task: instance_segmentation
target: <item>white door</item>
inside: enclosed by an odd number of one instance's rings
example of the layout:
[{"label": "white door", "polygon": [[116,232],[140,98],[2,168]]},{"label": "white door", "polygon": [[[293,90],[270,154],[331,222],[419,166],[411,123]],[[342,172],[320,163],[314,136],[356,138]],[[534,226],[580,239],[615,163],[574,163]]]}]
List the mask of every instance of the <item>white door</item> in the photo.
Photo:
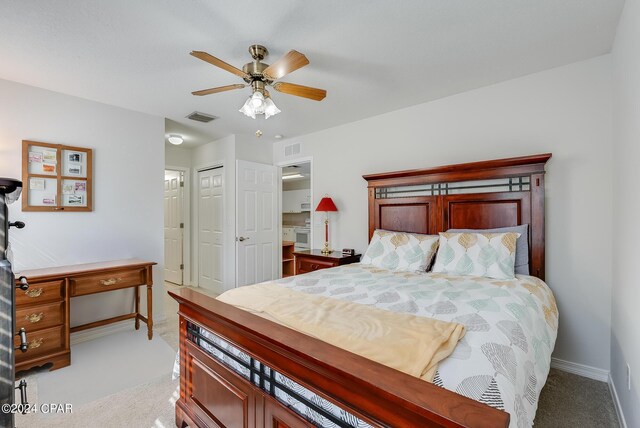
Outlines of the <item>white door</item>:
[{"label": "white door", "polygon": [[220,293],[224,291],[223,278],[223,195],[224,186],[223,167],[198,172],[198,286]]},{"label": "white door", "polygon": [[236,242],[237,286],[247,285],[274,279],[278,276],[279,238],[277,195],[277,175],[275,166],[237,160],[236,185],[237,190],[236,201]]},{"label": "white door", "polygon": [[165,170],[164,195],[164,280],[180,285],[183,283],[183,237],[182,218],[183,192],[181,172]]}]

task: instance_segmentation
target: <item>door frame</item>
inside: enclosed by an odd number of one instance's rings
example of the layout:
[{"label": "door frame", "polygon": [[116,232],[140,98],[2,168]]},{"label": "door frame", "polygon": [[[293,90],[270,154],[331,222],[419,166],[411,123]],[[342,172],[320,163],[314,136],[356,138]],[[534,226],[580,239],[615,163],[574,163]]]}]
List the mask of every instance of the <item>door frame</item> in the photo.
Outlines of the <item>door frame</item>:
[{"label": "door frame", "polygon": [[[199,211],[199,199],[198,186],[194,186],[193,206],[194,210],[193,221],[193,227],[192,232],[194,236],[193,255],[194,262],[192,263],[193,279],[192,286],[199,287],[198,279],[199,277],[199,237],[198,235],[199,219],[198,215]],[[225,169],[224,161],[216,161],[199,165],[193,168],[193,182],[198,184],[198,174],[202,171],[221,167]],[[222,215],[223,233],[227,233],[224,231],[225,219],[225,211],[226,207],[225,200],[225,196],[227,191],[226,170],[223,179]],[[223,235],[223,255],[226,251],[225,240]],[[223,282],[226,278],[226,272],[223,272]],[[223,269],[226,269],[226,267],[223,259]]]},{"label": "door frame", "polygon": [[278,239],[279,245],[278,250],[279,256],[278,270],[280,279],[282,276],[282,204],[283,197],[282,174],[282,168],[303,163],[310,163],[310,249],[312,249],[314,244],[314,237],[315,221],[314,186],[314,176],[313,172],[314,168],[313,160],[313,156],[305,156],[294,159],[279,162],[274,165],[277,167],[278,191],[279,206],[278,213],[278,224],[279,232]]},{"label": "door frame", "polygon": [[191,285],[191,223],[191,202],[191,190],[190,168],[184,167],[166,165],[164,169],[166,170],[182,172],[184,183],[182,195],[182,222],[184,223],[183,234],[182,256],[184,268],[183,271],[183,286]]}]

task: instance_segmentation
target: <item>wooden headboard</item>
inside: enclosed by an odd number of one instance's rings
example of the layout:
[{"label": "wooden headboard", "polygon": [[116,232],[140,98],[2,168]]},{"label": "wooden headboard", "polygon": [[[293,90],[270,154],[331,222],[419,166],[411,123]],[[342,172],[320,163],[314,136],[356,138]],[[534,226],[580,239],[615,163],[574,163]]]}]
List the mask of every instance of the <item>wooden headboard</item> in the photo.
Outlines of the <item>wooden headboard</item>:
[{"label": "wooden headboard", "polygon": [[451,229],[485,229],[529,224],[529,258],[530,274],[544,280],[545,272],[545,236],[544,183],[545,165],[552,154],[546,154],[452,165],[417,170],[412,170],[366,175],[362,177],[368,182],[369,222],[369,240],[375,229],[381,229],[414,233],[435,234]]}]

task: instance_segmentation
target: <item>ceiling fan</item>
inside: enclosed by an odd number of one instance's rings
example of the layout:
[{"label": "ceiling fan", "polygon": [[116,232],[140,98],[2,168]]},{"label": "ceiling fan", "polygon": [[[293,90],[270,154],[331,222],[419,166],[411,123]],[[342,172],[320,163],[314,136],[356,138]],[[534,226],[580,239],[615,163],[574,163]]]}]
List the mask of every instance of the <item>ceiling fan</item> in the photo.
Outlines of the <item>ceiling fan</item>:
[{"label": "ceiling fan", "polygon": [[248,86],[252,86],[252,94],[239,111],[255,119],[255,114],[264,114],[266,118],[281,112],[274,104],[266,87],[270,86],[276,91],[313,100],[320,101],[326,97],[326,90],[278,81],[277,80],[298,69],[306,66],[309,62],[305,55],[294,50],[290,51],[271,65],[261,62],[268,54],[267,48],[261,45],[255,44],[249,47],[249,51],[254,61],[245,64],[241,70],[203,51],[191,51],[191,55],[242,78],[247,84],[234,84],[191,92],[193,95],[200,96],[238,89]]}]

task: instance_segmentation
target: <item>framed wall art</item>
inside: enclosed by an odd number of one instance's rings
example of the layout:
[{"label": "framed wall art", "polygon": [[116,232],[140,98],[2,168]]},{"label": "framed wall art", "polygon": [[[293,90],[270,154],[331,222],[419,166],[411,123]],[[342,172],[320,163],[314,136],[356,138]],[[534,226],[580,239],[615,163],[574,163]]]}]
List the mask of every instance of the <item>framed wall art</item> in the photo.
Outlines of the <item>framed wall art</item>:
[{"label": "framed wall art", "polygon": [[92,149],[24,140],[22,148],[22,178],[23,182],[22,205],[23,211],[92,211],[92,161],[93,153]]}]

